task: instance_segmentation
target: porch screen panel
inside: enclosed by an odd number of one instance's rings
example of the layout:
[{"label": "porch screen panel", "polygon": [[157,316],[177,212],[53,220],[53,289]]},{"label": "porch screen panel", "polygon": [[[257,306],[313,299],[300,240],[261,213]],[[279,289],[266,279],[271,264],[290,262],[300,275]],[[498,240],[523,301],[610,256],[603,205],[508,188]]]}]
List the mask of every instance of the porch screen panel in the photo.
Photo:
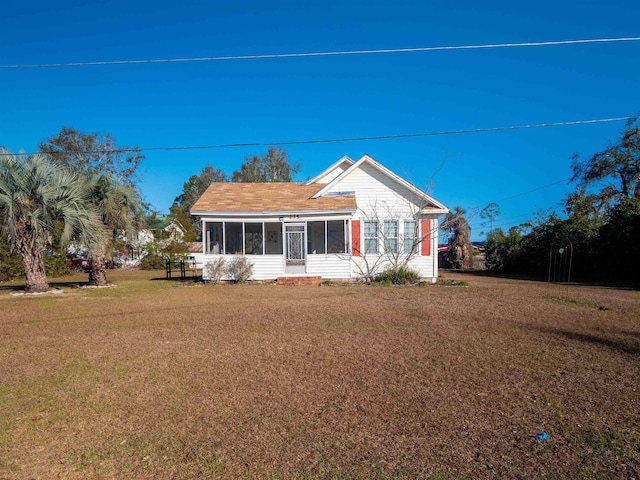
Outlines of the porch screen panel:
[{"label": "porch screen panel", "polygon": [[222,222],[207,222],[205,225],[205,235],[206,249],[206,253],[213,254],[219,254],[223,253],[223,233]]},{"label": "porch screen panel", "polygon": [[250,255],[262,255],[264,250],[263,247],[263,242],[262,223],[245,223],[245,254]]},{"label": "porch screen panel", "polygon": [[283,255],[282,227],[282,223],[276,222],[270,223],[265,223],[265,253],[273,255]]},{"label": "porch screen panel", "polygon": [[225,222],[225,254],[243,254],[243,226],[241,222]]},{"label": "porch screen panel", "polygon": [[325,221],[311,221],[307,223],[308,249],[308,254],[323,254],[326,252],[325,245]]},{"label": "porch screen panel", "polygon": [[327,221],[327,253],[347,253],[347,244],[345,224],[345,220],[337,220],[333,221]]}]

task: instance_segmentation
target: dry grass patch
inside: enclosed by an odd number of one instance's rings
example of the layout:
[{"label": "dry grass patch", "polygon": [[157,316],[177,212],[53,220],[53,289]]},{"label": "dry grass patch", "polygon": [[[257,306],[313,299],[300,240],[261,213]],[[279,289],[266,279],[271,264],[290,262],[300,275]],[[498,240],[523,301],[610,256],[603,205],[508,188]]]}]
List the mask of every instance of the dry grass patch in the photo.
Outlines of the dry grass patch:
[{"label": "dry grass patch", "polygon": [[[448,274],[452,280],[469,282],[468,288],[356,286],[286,287],[271,285],[206,285],[150,279],[154,272],[113,272],[114,288],[98,290],[64,288],[84,277],[61,279],[64,295],[33,298],[10,297],[6,289],[0,295],[0,478],[313,478],[356,479],[493,477],[498,478],[631,477],[640,475],[639,381],[640,375],[640,296],[638,291],[572,286],[568,298],[563,289],[533,282]],[[546,442],[535,439],[543,431],[550,435]]]}]

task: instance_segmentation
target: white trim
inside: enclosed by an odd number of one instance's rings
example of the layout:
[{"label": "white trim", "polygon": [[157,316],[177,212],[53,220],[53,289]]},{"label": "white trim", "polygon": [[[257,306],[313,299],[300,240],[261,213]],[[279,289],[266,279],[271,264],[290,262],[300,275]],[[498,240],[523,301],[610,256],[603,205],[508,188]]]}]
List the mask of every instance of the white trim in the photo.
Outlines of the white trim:
[{"label": "white trim", "polygon": [[352,209],[320,210],[302,210],[280,211],[262,211],[258,212],[254,211],[237,212],[227,211],[191,211],[191,215],[198,216],[213,216],[236,217],[243,217],[273,216],[302,215],[348,215],[356,212],[357,208]]},{"label": "white trim", "polygon": [[336,168],[342,164],[346,162],[350,165],[353,165],[354,161],[349,157],[345,155],[336,162],[326,169],[319,174],[315,177],[305,183],[306,186],[313,184],[323,177],[330,173]]},{"label": "white trim", "polygon": [[406,188],[417,196],[426,200],[436,207],[422,210],[426,213],[432,213],[445,214],[449,212],[448,208],[412,184],[385,167],[381,164],[369,156],[365,154],[356,162],[332,181],[319,190],[312,198],[317,198],[323,196],[336,185],[364,163],[366,163],[373,167],[397,183]]}]

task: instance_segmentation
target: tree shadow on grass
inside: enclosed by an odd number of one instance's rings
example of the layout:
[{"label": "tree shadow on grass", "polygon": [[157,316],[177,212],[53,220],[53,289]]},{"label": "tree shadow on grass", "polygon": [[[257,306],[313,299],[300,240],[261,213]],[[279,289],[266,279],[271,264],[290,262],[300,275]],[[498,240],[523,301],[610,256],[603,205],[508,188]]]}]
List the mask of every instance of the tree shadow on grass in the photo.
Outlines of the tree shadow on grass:
[{"label": "tree shadow on grass", "polygon": [[[54,289],[75,288],[86,286],[90,285],[89,284],[88,280],[86,281],[72,281],[48,282],[49,288],[50,290]],[[0,291],[10,291],[21,292],[25,290],[25,285],[22,283],[17,283],[14,285],[0,285]]]},{"label": "tree shadow on grass", "polygon": [[628,338],[612,338],[592,334],[576,332],[560,328],[545,326],[534,326],[528,325],[526,328],[580,342],[608,348],[623,353],[640,356],[640,334],[637,332],[628,332],[624,331],[618,332]]},{"label": "tree shadow on grass", "polygon": [[166,276],[159,277],[155,277],[150,279],[152,281],[165,281],[177,283],[193,282],[194,283],[203,283],[202,276],[199,275],[182,277],[178,274],[177,276],[173,275],[172,278],[166,278]]},{"label": "tree shadow on grass", "polygon": [[[500,272],[485,270],[462,270],[440,269],[440,273],[459,273],[478,277],[495,278],[539,282],[544,283],[548,283],[548,275],[536,274],[538,275]],[[580,278],[572,278],[569,286],[588,286],[622,290],[640,291],[640,283],[634,282],[624,282],[600,280],[595,280]],[[555,284],[567,285],[565,282],[551,282]]]}]

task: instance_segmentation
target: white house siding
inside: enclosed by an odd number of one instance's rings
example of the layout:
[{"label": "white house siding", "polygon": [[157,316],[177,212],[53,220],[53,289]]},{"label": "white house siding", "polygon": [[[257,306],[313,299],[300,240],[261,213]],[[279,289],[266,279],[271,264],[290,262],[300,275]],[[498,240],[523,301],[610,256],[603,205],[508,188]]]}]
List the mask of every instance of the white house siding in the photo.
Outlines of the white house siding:
[{"label": "white house siding", "polygon": [[425,280],[431,281],[435,281],[438,276],[433,274],[434,270],[434,261],[437,262],[437,255],[432,255],[428,256],[416,256],[412,257],[408,265],[408,267],[418,272],[421,278]]},{"label": "white house siding", "polygon": [[[246,258],[250,260],[253,264],[253,274],[250,280],[272,280],[284,274],[284,255],[246,255]],[[222,258],[228,262],[232,261],[237,256],[231,255],[203,255],[203,261],[204,265],[217,258]],[[206,268],[203,268],[203,280],[209,280]]]},{"label": "white house siding", "polygon": [[307,256],[306,263],[307,271],[307,275],[319,275],[327,279],[349,279],[351,276],[351,255],[347,254],[313,254]]},{"label": "white house siding", "polygon": [[423,205],[420,205],[420,200],[411,192],[368,164],[364,163],[345,178],[335,184],[327,193],[349,191],[355,191],[357,208],[356,217],[365,218],[412,218]]},{"label": "white house siding", "polygon": [[[333,279],[348,279],[351,275],[351,267],[350,263],[351,257],[349,254],[317,254],[313,255],[308,255],[306,259],[306,275],[319,275],[324,278]],[[253,263],[253,271],[252,280],[273,280],[281,276],[286,276],[284,265],[284,256],[280,255],[249,255],[245,256]],[[217,258],[222,258],[229,262],[235,257],[231,255],[203,255],[203,265]],[[209,280],[206,268],[203,268],[203,280]]]},{"label": "white house siding", "polygon": [[[355,191],[358,209],[353,219],[360,219],[360,250],[364,253],[364,220],[377,220],[382,221],[386,219],[401,221],[416,218],[420,210],[426,206],[415,194],[391,179],[377,169],[365,163],[331,188],[329,192]],[[421,247],[410,261],[409,266],[418,272],[422,279],[433,281],[437,278],[437,250],[438,224],[437,215],[418,216],[419,219],[430,219],[430,256],[421,256]],[[352,277],[359,277],[366,273],[374,264],[378,273],[390,264],[383,257],[369,255],[365,258],[353,256]],[[421,232],[422,236],[428,232]]]},{"label": "white house siding", "polygon": [[[353,257],[353,278],[363,277],[367,273],[367,269],[375,266],[374,273],[379,273],[391,266],[388,260],[384,256],[380,257],[370,255],[365,257]],[[437,262],[437,256],[430,255],[428,256],[413,256],[409,262],[408,267],[416,271],[423,280],[434,281],[438,275],[434,275],[434,261]]]},{"label": "white house siding", "polygon": [[345,163],[345,164],[339,166],[325,175],[318,179],[313,183],[322,184],[328,184],[345,171],[350,165]]}]

